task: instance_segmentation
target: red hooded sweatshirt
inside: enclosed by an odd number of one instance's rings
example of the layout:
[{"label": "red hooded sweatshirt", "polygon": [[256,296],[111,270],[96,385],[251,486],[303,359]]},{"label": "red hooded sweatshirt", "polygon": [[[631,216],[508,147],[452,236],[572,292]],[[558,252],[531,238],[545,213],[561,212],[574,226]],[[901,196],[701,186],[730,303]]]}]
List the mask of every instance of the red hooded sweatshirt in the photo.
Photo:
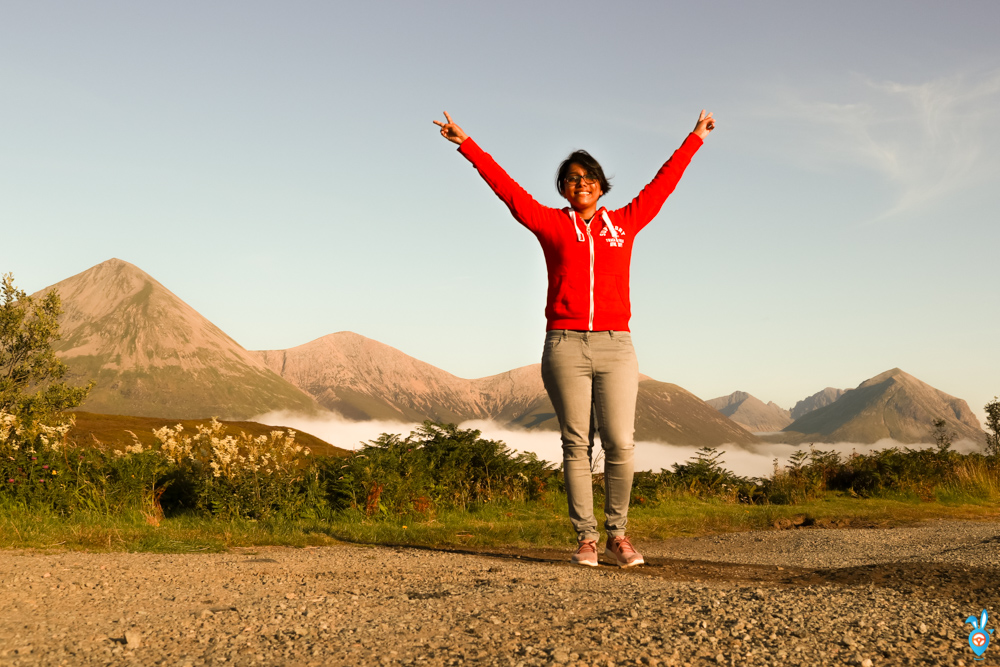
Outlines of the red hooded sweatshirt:
[{"label": "red hooded sweatshirt", "polygon": [[627,331],[631,314],[629,291],[630,263],[634,237],[657,215],[666,199],[671,194],[695,152],[702,146],[702,140],[692,132],[650,182],[626,207],[611,211],[599,207],[590,224],[585,224],[571,208],[556,209],[539,204],[469,137],[457,148],[473,165],[518,221],[534,234],[542,246],[548,273],[548,288],[546,310],[547,330],[564,329],[584,331]]}]

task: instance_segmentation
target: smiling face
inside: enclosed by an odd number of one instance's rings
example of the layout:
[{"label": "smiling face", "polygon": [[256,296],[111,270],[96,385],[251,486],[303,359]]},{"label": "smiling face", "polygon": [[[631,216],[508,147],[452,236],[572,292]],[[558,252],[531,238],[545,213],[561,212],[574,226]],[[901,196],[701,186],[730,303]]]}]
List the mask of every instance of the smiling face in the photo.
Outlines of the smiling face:
[{"label": "smiling face", "polygon": [[586,218],[591,217],[596,209],[598,199],[604,194],[601,188],[599,180],[579,164],[573,163],[569,167],[562,186],[562,195],[569,202],[573,209]]}]

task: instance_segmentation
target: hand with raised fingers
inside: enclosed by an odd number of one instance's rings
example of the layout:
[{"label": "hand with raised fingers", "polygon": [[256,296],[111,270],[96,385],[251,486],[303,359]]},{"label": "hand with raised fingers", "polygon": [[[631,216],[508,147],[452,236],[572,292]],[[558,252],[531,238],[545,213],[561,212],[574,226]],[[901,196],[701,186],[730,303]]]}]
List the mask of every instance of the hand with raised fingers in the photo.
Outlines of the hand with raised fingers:
[{"label": "hand with raised fingers", "polygon": [[447,123],[436,120],[432,122],[441,128],[440,133],[442,137],[456,144],[461,144],[464,140],[468,138],[464,132],[458,125],[454,123],[448,112],[444,112]]},{"label": "hand with raised fingers", "polygon": [[700,114],[699,118],[693,133],[697,135],[704,140],[715,128],[715,122],[712,113],[710,112],[706,114],[705,110],[703,109]]}]

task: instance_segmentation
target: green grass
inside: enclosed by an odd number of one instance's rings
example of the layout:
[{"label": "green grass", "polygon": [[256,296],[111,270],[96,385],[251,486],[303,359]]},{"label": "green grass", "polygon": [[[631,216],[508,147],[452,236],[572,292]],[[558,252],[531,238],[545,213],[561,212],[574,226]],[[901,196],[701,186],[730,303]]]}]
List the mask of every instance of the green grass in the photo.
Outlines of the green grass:
[{"label": "green grass", "polygon": [[[79,512],[66,518],[10,506],[0,508],[0,548],[175,553],[219,552],[239,548],[274,546],[300,547],[328,545],[343,542],[374,544],[408,544],[443,548],[534,547],[569,548],[575,541],[566,516],[565,496],[551,493],[545,501],[529,503],[493,504],[470,509],[442,511],[432,517],[370,518],[359,512],[341,512],[330,521],[312,520],[254,522],[243,520],[226,521],[193,515],[159,518],[140,512],[126,512],[112,517]],[[830,492],[820,499],[793,505],[745,505],[682,497],[651,507],[634,507],[630,512],[629,534],[639,541],[773,528],[775,521],[803,516],[820,523],[857,526],[894,526],[927,519],[1000,519],[1000,502],[950,497],[947,502],[902,498],[860,499]],[[604,516],[597,511],[599,523]]]},{"label": "green grass", "polygon": [[102,552],[110,551],[172,553],[222,552],[232,548],[275,545],[295,547],[314,546],[333,543],[333,539],[308,522],[260,523],[249,521],[223,521],[196,515],[175,517],[151,522],[142,513],[132,512],[112,516],[78,512],[66,518],[18,510],[0,510],[0,548],[23,548],[39,550],[80,550]]},{"label": "green grass", "polygon": [[630,531],[637,539],[659,540],[674,537],[690,537],[719,533],[773,529],[776,521],[804,516],[815,525],[855,527],[894,526],[930,519],[980,519],[1000,517],[1000,503],[963,502],[959,503],[925,502],[915,499],[880,498],[860,499],[830,492],[821,498],[792,505],[745,505],[706,500],[684,500],[664,503],[656,508],[633,508],[630,512]]}]

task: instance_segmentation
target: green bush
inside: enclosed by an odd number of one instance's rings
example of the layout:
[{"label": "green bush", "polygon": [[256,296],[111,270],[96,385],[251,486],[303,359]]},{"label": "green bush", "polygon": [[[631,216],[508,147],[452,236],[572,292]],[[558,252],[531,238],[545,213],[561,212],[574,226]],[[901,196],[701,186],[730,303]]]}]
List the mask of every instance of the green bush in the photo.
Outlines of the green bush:
[{"label": "green bush", "polygon": [[987,416],[986,425],[987,438],[986,447],[986,454],[992,457],[1000,457],[1000,398],[994,397],[992,401],[988,402],[984,407]]},{"label": "green bush", "polygon": [[794,451],[783,469],[775,462],[774,474],[767,478],[747,478],[736,475],[722,467],[721,452],[713,448],[703,448],[685,463],[673,464],[673,471],[637,472],[633,481],[632,505],[653,505],[681,495],[751,504],[793,504],[816,499],[828,492],[840,492],[859,497],[882,497],[905,496],[928,501],[956,494],[985,499],[1000,499],[1000,457],[974,453],[962,455],[945,446],[931,449],[890,448],[861,455],[842,456],[835,452],[816,449]]},{"label": "green bush", "polygon": [[662,470],[658,473],[649,471],[637,472],[634,478],[631,505],[654,505],[680,495],[719,499],[730,502],[758,503],[764,500],[759,480],[738,476],[723,467],[724,462],[721,458],[725,452],[709,447],[702,447],[687,462],[673,464],[672,471]]},{"label": "green bush", "polygon": [[784,469],[780,469],[775,461],[775,470],[770,478],[760,480],[762,496],[771,504],[791,504],[817,498],[832,487],[832,482],[841,469],[841,458],[836,452],[811,449],[808,453],[799,449],[791,455]]},{"label": "green bush", "polygon": [[934,500],[944,493],[964,488],[976,496],[983,496],[984,489],[1000,488],[1000,461],[977,453],[962,455],[947,448],[919,449],[893,447],[865,454],[853,454],[845,458],[833,451],[811,450],[808,454],[802,451],[795,452],[783,470],[776,469],[772,478],[761,480],[763,493],[768,502],[776,504],[794,503],[814,499],[829,491],[841,492],[860,497],[908,496],[924,500]]},{"label": "green bush", "polygon": [[0,412],[0,503],[33,508],[48,508],[64,515],[81,509],[110,515],[132,507],[142,510],[153,521],[167,513],[191,512],[231,519],[318,518],[336,511],[359,510],[369,517],[387,517],[414,513],[428,515],[440,509],[468,509],[480,504],[521,502],[540,498],[550,484],[561,484],[552,466],[529,454],[515,454],[502,442],[480,438],[481,432],[428,422],[407,437],[387,433],[347,457],[314,460],[308,449],[296,443],[294,431],[272,431],[269,436],[254,437],[244,433],[227,434],[224,426],[215,420],[187,434],[181,425],[154,430],[158,446],[146,448],[136,440],[124,450],[70,445],[65,438],[71,424],[50,427],[34,422],[24,423],[12,415]]},{"label": "green bush", "polygon": [[54,289],[39,300],[16,288],[11,273],[0,277],[0,411],[32,423],[37,422],[51,424],[59,411],[80,405],[94,384],[83,387],[72,387],[60,381],[68,368],[56,356],[51,344],[60,338],[58,317],[62,311],[60,297]]},{"label": "green bush", "polygon": [[137,441],[123,450],[103,447],[78,447],[65,441],[71,423],[52,427],[33,422],[26,423],[11,414],[0,412],[0,502],[31,508],[47,508],[64,515],[81,509],[110,515],[130,508],[145,511],[153,522],[164,513],[190,510],[229,519],[312,516],[324,504],[317,478],[306,461],[309,451],[294,442],[294,432],[277,431],[255,438],[245,434],[225,435],[224,426],[214,420],[191,435],[185,435],[181,426],[154,431],[160,447],[146,448]]},{"label": "green bush", "polygon": [[[71,424],[47,425],[0,411],[0,506],[47,509],[63,515],[83,510],[108,515],[139,509],[154,524],[165,514],[188,512],[228,519],[272,520],[333,517],[337,512],[374,520],[407,516],[431,518],[441,510],[471,510],[544,500],[547,490],[563,490],[560,470],[530,454],[513,452],[503,442],[482,438],[479,431],[428,422],[408,436],[385,434],[344,458],[315,458],[295,440],[294,431],[274,431],[267,435],[229,434],[217,420],[186,434],[180,425],[154,430],[157,446],[146,448],[137,441],[123,450],[99,446],[84,448],[68,444],[66,436]],[[905,496],[925,500],[974,498],[1000,500],[1000,457],[959,453],[940,447],[922,450],[893,448],[849,457],[822,450],[798,451],[768,478],[744,478],[725,469],[721,451],[706,447],[670,470],[636,473],[633,484],[632,505],[653,505],[683,496],[749,504],[794,504],[837,492],[863,497]],[[594,475],[595,497],[600,501],[602,476]]]},{"label": "green bush", "polygon": [[10,413],[0,412],[0,500],[30,508],[45,507],[63,515],[82,509],[111,514],[129,507],[154,511],[160,481],[169,466],[162,456],[136,445],[120,451],[97,448],[82,448],[69,445],[65,439],[72,422],[50,427],[36,422],[24,422]]},{"label": "green bush", "polygon": [[295,443],[295,431],[273,431],[268,435],[254,437],[242,432],[235,435],[226,434],[226,426],[213,419],[210,424],[198,426],[195,435],[185,435],[180,424],[155,430],[154,434],[159,442],[159,453],[173,467],[163,481],[167,486],[162,500],[165,511],[193,509],[228,519],[240,518],[257,520],[278,517],[314,516],[318,505],[323,502],[310,460],[310,449]]},{"label": "green bush", "polygon": [[343,459],[328,459],[322,462],[320,477],[326,479],[327,496],[334,510],[362,510],[367,516],[389,516],[427,513],[446,508],[467,509],[476,504],[496,502],[518,502],[540,498],[549,483],[558,482],[553,467],[530,453],[515,454],[501,441],[482,439],[480,431],[459,429],[456,425],[427,422],[407,437],[386,433]]}]

